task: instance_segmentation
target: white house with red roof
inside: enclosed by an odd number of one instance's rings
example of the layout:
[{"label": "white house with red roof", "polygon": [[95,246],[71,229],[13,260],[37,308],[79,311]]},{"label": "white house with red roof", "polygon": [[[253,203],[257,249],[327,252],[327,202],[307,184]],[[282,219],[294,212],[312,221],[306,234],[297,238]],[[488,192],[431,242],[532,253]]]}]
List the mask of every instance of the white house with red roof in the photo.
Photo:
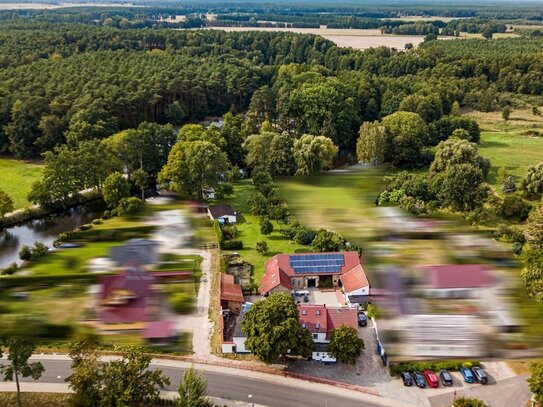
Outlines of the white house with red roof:
[{"label": "white house with red roof", "polygon": [[330,335],[331,331],[338,328],[343,325],[351,327],[358,331],[358,323],[357,310],[352,308],[342,307],[327,307],[324,305],[307,305],[298,304],[299,314],[299,320],[302,327],[308,329],[313,336],[314,346],[311,359],[327,363],[332,363],[337,360],[329,355],[326,348],[330,340]]},{"label": "white house with red roof", "polygon": [[370,286],[364,271],[360,263],[360,257],[356,251],[327,253],[279,254],[267,260],[265,266],[265,274],[261,281],[261,294],[266,295],[276,292],[288,292],[295,290],[317,287],[326,280],[326,287],[343,287],[348,295],[369,295]]}]

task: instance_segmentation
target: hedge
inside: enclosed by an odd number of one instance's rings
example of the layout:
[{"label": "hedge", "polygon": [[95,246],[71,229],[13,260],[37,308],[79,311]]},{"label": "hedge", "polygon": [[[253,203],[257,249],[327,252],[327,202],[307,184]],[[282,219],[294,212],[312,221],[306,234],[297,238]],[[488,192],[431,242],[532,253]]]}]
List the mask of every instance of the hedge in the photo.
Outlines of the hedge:
[{"label": "hedge", "polygon": [[390,367],[392,373],[396,374],[400,374],[402,372],[408,372],[429,370],[438,371],[444,369],[444,370],[457,371],[462,367],[466,367],[470,368],[474,366],[480,366],[480,362],[476,361],[468,360],[448,360],[446,361],[415,362],[411,363],[401,363]]},{"label": "hedge", "polygon": [[5,288],[23,286],[27,286],[30,284],[37,284],[54,285],[58,283],[77,280],[83,282],[96,282],[99,276],[115,274],[116,273],[103,273],[99,275],[93,274],[80,274],[43,275],[33,276],[26,276],[16,275],[0,277],[0,288]]},{"label": "hedge", "polygon": [[228,250],[238,250],[243,249],[243,242],[240,240],[226,240],[228,241],[224,241],[221,246],[221,249]]},{"label": "hedge", "polygon": [[222,231],[221,227],[218,221],[219,220],[214,220],[213,225],[214,230],[217,238],[217,242],[222,249],[222,245],[224,241],[224,235]]}]

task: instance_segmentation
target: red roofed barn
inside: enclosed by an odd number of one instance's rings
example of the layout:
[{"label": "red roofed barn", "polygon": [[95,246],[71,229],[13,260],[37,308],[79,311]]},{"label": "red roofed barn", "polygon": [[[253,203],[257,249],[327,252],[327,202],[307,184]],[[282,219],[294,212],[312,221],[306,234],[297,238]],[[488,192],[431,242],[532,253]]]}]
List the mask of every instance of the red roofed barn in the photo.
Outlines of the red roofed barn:
[{"label": "red roofed barn", "polygon": [[369,283],[360,263],[358,252],[325,253],[285,254],[280,254],[268,259],[265,265],[265,274],[261,281],[261,291],[264,296],[274,292],[288,292],[292,290],[303,289],[314,287],[318,287],[321,281],[328,280],[326,286],[343,287],[348,295],[369,295]]},{"label": "red roofed barn", "polygon": [[452,264],[448,265],[438,265],[428,266],[423,269],[426,289],[430,296],[441,298],[463,298],[468,297],[475,291],[491,286],[495,282],[488,267],[482,264]]}]

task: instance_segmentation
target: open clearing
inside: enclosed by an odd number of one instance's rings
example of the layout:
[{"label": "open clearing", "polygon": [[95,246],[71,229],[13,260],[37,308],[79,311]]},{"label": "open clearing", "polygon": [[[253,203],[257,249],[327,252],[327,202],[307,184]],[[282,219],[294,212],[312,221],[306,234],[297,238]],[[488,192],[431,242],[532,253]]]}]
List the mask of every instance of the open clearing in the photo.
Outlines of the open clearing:
[{"label": "open clearing", "polygon": [[379,29],[338,29],[316,28],[295,28],[273,27],[211,27],[207,29],[214,29],[228,31],[251,31],[288,32],[292,32],[304,34],[312,34],[319,35],[335,43],[341,47],[350,47],[361,50],[381,46],[403,49],[406,43],[410,43],[417,47],[424,39],[424,36],[411,36],[405,35],[401,36],[382,34]]},{"label": "open clearing", "polygon": [[41,177],[43,167],[38,165],[12,159],[4,158],[0,158],[0,188],[8,193],[13,200],[16,209],[22,208],[29,205],[27,198],[27,196],[30,191],[32,183]]},{"label": "open clearing", "polygon": [[379,192],[379,188],[383,175],[379,168],[365,167],[357,170],[341,171],[333,171],[322,175],[284,178],[276,179],[281,195],[285,199],[291,210],[301,222],[316,229],[323,228],[339,232],[346,238],[356,243],[371,237],[377,227],[375,209],[375,200]]},{"label": "open clearing", "polygon": [[[535,165],[543,161],[543,117],[533,115],[529,110],[514,110],[508,121],[503,120],[500,112],[485,113],[472,111],[465,114],[477,120],[482,130],[480,148],[481,155],[491,160],[491,170],[489,174],[489,181],[491,185],[498,189],[497,180],[497,173],[500,167],[505,167],[508,172],[513,175],[518,183],[525,174],[528,165]],[[539,137],[534,135],[540,133]]]}]

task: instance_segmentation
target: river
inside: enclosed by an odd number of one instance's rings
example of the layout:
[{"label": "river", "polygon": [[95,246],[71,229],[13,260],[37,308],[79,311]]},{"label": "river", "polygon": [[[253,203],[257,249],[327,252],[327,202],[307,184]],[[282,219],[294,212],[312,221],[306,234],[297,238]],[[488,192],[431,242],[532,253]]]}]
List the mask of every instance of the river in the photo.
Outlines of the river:
[{"label": "river", "polygon": [[4,268],[14,262],[20,263],[19,255],[19,251],[23,245],[32,246],[36,242],[40,242],[50,247],[60,233],[71,231],[80,225],[88,223],[94,219],[100,217],[105,209],[104,203],[100,201],[97,201],[70,209],[67,213],[60,215],[53,215],[37,220],[29,221],[17,226],[10,227],[0,233],[0,268]]}]

